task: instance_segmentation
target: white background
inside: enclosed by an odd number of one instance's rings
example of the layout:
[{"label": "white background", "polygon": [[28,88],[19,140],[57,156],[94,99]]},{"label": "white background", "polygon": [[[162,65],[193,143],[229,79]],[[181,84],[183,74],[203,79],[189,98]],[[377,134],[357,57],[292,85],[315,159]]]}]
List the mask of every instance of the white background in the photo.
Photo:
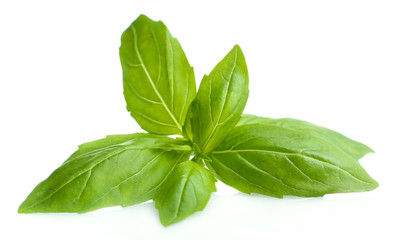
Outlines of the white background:
[{"label": "white background", "polygon": [[[13,1],[2,1],[0,5],[0,143],[1,153],[0,196],[1,239],[240,239],[361,239],[370,238],[395,239],[395,154],[396,118],[395,114],[396,48],[396,1],[179,1]],[[340,194],[316,198],[295,198],[277,199],[264,196],[241,194],[222,184],[217,184],[218,192],[213,195],[205,210],[196,214],[184,221],[166,228],[160,224],[157,211],[152,202],[126,208],[110,208],[87,214],[17,214],[17,208],[34,187],[63,162],[81,143],[101,138],[108,134],[118,134],[142,131],[126,110],[122,92],[122,76],[118,53],[121,34],[141,12],[155,20],[163,20],[173,35],[179,39],[196,73],[197,84],[236,43],[242,47],[247,60],[250,77],[250,96],[245,112],[270,117],[291,117],[305,120],[334,129],[373,148],[377,153],[365,156],[360,162],[381,185],[378,189],[366,193]]]}]

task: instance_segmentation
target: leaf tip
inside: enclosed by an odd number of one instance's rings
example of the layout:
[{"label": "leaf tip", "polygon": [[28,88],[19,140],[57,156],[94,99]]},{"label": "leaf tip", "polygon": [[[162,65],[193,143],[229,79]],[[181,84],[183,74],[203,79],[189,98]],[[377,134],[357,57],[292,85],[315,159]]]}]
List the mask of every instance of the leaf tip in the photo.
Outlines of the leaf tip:
[{"label": "leaf tip", "polygon": [[369,190],[373,190],[379,187],[379,184],[376,180],[372,179],[371,184],[372,188]]},{"label": "leaf tip", "polygon": [[368,150],[367,153],[376,153],[375,150],[374,150],[371,148],[367,146]]},{"label": "leaf tip", "polygon": [[161,224],[165,227],[166,227],[170,226],[173,222],[168,221],[161,219],[160,220]]},{"label": "leaf tip", "polygon": [[140,14],[135,21],[140,20],[146,21],[147,20],[152,20],[144,14]]},{"label": "leaf tip", "polygon": [[241,47],[237,44],[235,44],[233,48],[233,50],[238,51],[238,50],[241,51]]},{"label": "leaf tip", "polygon": [[243,52],[241,47],[237,44],[235,44],[231,51],[236,53],[237,54],[241,56],[243,56]]},{"label": "leaf tip", "polygon": [[31,213],[31,211],[28,211],[28,207],[27,209],[26,205],[24,201],[19,207],[18,209],[18,213]]}]

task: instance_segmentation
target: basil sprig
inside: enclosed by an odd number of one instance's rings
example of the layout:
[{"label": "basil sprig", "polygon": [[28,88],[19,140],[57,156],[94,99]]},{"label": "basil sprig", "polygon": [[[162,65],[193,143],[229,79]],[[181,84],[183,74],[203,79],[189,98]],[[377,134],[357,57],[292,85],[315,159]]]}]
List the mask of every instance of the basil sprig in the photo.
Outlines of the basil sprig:
[{"label": "basil sprig", "polygon": [[[34,189],[19,208],[19,213],[52,212],[73,212],[82,213],[110,206],[129,206],[153,199],[163,225],[167,226],[185,219],[193,213],[204,209],[212,193],[216,191],[216,178],[244,193],[257,193],[280,198],[286,195],[306,197],[315,197],[333,193],[368,191],[376,188],[379,184],[367,174],[358,161],[364,155],[374,151],[365,145],[326,128],[296,119],[274,119],[242,114],[248,98],[248,70],[242,50],[237,44],[230,51],[201,82],[198,92],[196,90],[194,73],[180,44],[161,21],[156,22],[141,14],[121,36],[120,56],[123,73],[124,94],[128,110],[142,128],[148,132],[122,135],[111,135],[99,140],[83,144],[57,169]],[[174,139],[163,135],[182,135]]]}]

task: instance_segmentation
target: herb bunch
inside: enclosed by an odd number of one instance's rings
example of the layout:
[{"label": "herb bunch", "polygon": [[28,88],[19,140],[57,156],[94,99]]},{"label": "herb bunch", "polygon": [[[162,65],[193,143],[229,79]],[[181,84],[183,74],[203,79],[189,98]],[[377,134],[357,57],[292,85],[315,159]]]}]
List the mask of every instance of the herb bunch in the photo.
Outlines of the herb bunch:
[{"label": "herb bunch", "polygon": [[[305,197],[315,197],[333,193],[368,191],[379,186],[359,164],[358,159],[374,151],[365,145],[326,128],[296,119],[274,119],[242,114],[248,98],[248,71],[242,49],[236,44],[208,75],[204,75],[197,93],[194,73],[178,40],[171,35],[164,23],[153,21],[142,14],[126,29],[121,38],[120,56],[123,73],[124,94],[128,110],[141,127],[148,132],[120,135],[110,135],[102,139],[83,144],[57,169],[34,189],[19,208],[19,213],[52,212],[71,212],[82,213],[112,206],[129,206],[153,199],[158,210],[161,222],[165,226],[181,221],[195,212],[204,209],[212,193],[216,191],[216,179],[245,193],[257,193],[280,198],[286,195]],[[181,135],[173,139],[165,135]]]}]

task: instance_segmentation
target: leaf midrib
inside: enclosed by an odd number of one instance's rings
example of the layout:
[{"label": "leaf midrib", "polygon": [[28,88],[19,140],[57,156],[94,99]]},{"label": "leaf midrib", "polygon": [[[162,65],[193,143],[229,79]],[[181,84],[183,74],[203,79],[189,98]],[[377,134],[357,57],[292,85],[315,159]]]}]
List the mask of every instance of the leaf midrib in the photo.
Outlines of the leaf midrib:
[{"label": "leaf midrib", "polygon": [[249,152],[259,152],[284,155],[286,156],[289,155],[294,155],[306,157],[322,163],[325,164],[329,165],[345,173],[355,179],[363,183],[367,184],[372,185],[372,183],[364,181],[358,178],[350,173],[344,169],[338,166],[326,161],[322,160],[318,158],[301,153],[288,153],[273,151],[257,149],[243,149],[239,150],[229,150],[217,151],[213,151],[212,154],[221,154],[230,153]]},{"label": "leaf midrib", "polygon": [[124,179],[117,184],[112,187],[105,193],[90,203],[93,204],[97,202],[102,199],[117,187],[121,186],[120,185],[134,177],[140,173],[149,165],[160,157],[166,150],[164,150],[156,155],[150,160],[140,169],[136,172],[129,176]]},{"label": "leaf midrib", "polygon": [[190,180],[189,179],[191,175],[192,169],[193,167],[191,166],[187,174],[186,173],[185,181],[184,181],[182,190],[180,196],[177,206],[176,212],[174,216],[171,221],[173,222],[178,216],[179,214],[182,203],[182,201],[184,197],[185,193],[185,189],[187,185]]},{"label": "leaf midrib", "polygon": [[108,156],[97,162],[90,167],[82,171],[75,176],[74,176],[70,179],[64,183],[59,187],[43,199],[33,204],[28,207],[25,208],[28,209],[32,208],[45,201],[52,197],[55,194],[62,189],[67,185],[82,175],[91,170],[98,165],[103,162],[116,155],[121,153],[122,152],[129,150],[130,149],[121,149],[121,150],[111,154]]},{"label": "leaf midrib", "polygon": [[[260,189],[264,190],[264,192],[271,192],[271,190],[269,189],[252,182],[241,175],[239,173],[235,172],[235,170],[231,168],[222,162],[217,159],[217,158],[213,156],[213,152],[211,156],[212,157],[211,159],[216,161],[221,165],[225,167],[231,171],[232,173],[236,175],[244,181],[247,182],[247,183],[259,188]],[[250,191],[243,191],[250,194],[252,192]]]},{"label": "leaf midrib", "polygon": [[[229,79],[227,87],[227,90],[225,94],[223,105],[221,109],[220,113],[215,125],[213,127],[211,132],[209,136],[206,140],[202,148],[202,152],[205,152],[207,146],[213,136],[214,133],[217,129],[220,124],[219,123],[222,116],[225,105],[226,104],[230,86],[231,85],[232,77],[234,73],[237,62],[238,55],[238,51],[236,51],[235,56],[233,67],[230,74]],[[220,72],[221,76],[224,78],[223,74],[224,73]],[[209,95],[211,95],[211,89],[210,87],[210,91]],[[211,80],[210,78],[210,82],[211,84]],[[225,78],[224,80],[226,80]]]},{"label": "leaf midrib", "polygon": [[137,56],[141,64],[141,66],[147,77],[154,91],[160,100],[164,108],[167,112],[173,121],[180,132],[181,133],[182,132],[182,128],[179,122],[178,122],[173,114],[168,107],[160,94],[157,89],[147,69],[138,49],[137,42],[137,34],[136,30],[134,26],[131,26],[132,32],[133,30],[134,42],[134,47],[137,54]]},{"label": "leaf midrib", "polygon": [[[337,144],[330,140],[322,136],[320,132],[315,131],[315,129],[300,129],[289,127],[288,127],[281,125],[275,125],[268,123],[248,123],[243,125],[237,126],[239,127],[249,125],[261,125],[271,127],[277,127],[292,131],[297,132],[302,132],[311,136],[319,139],[326,142],[332,146],[336,148],[342,152],[346,154],[346,155],[354,160],[358,160],[360,159],[355,159],[353,156],[348,153]],[[233,147],[240,145],[238,144]],[[312,133],[316,133],[315,135]],[[308,131],[311,130],[313,131]]]}]

